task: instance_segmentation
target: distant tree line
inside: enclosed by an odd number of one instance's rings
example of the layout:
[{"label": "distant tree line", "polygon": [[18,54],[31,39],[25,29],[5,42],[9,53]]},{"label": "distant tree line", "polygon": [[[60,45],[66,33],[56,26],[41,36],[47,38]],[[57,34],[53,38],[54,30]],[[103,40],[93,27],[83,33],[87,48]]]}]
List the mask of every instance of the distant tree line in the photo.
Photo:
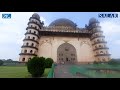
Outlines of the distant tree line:
[{"label": "distant tree line", "polygon": [[3,66],[16,65],[20,65],[19,61],[14,61],[11,59],[0,59],[0,66],[2,66],[3,64]]},{"label": "distant tree line", "polygon": [[120,65],[120,59],[113,59],[115,58],[111,59],[110,61],[106,62],[96,62],[95,60],[94,64],[106,63],[110,65]]}]

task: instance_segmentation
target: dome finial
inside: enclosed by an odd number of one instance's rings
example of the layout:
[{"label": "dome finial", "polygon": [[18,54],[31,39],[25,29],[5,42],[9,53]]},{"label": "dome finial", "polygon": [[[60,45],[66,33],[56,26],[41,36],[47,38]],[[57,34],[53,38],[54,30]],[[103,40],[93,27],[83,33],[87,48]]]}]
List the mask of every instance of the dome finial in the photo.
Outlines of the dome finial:
[{"label": "dome finial", "polygon": [[31,16],[36,18],[39,19],[40,19],[40,16],[36,13],[35,13]]},{"label": "dome finial", "polygon": [[99,23],[99,22],[96,18],[92,17],[91,19],[90,17],[89,24],[89,25],[95,23]]}]

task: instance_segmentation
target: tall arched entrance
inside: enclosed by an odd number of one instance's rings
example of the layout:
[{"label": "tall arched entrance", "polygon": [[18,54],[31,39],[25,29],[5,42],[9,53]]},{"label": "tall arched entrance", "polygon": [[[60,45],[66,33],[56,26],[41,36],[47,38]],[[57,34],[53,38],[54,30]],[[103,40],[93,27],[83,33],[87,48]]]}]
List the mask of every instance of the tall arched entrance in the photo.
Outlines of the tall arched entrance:
[{"label": "tall arched entrance", "polygon": [[57,50],[57,63],[71,64],[75,64],[77,61],[77,57],[76,50],[74,46],[68,43],[63,43],[65,44],[60,45]]}]

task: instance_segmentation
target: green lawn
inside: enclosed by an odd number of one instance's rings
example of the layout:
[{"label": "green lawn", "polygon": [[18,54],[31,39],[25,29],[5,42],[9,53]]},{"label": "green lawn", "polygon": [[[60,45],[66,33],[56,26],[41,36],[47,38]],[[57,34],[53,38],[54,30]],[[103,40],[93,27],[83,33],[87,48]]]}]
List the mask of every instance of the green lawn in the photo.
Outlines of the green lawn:
[{"label": "green lawn", "polygon": [[[85,65],[73,66],[70,68],[70,73],[74,74],[75,76],[76,72],[78,72],[87,77],[92,78],[120,78],[120,65],[115,65],[101,64],[93,64],[89,65]],[[109,69],[113,71],[114,72],[112,73],[107,73],[95,71],[97,70],[95,69],[99,70],[98,69],[102,70],[105,69]],[[118,70],[116,71],[113,70]]]},{"label": "green lawn", "polygon": [[[30,76],[30,75],[27,70],[27,67],[25,66],[0,66],[0,78],[29,78]],[[45,71],[43,75],[43,77],[47,77],[47,76],[49,72],[50,68],[46,68],[48,69],[45,69]]]}]

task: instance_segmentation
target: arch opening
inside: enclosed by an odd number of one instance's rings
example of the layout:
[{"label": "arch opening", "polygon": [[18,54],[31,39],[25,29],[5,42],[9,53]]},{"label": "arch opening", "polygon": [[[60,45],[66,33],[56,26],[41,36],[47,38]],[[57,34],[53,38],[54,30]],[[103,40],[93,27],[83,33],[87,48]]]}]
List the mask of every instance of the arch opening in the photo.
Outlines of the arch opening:
[{"label": "arch opening", "polygon": [[63,43],[65,44],[62,44],[58,47],[57,52],[57,63],[58,63],[61,64],[59,63],[69,64],[73,64],[77,63],[77,55],[76,50],[74,46],[68,43]]}]

